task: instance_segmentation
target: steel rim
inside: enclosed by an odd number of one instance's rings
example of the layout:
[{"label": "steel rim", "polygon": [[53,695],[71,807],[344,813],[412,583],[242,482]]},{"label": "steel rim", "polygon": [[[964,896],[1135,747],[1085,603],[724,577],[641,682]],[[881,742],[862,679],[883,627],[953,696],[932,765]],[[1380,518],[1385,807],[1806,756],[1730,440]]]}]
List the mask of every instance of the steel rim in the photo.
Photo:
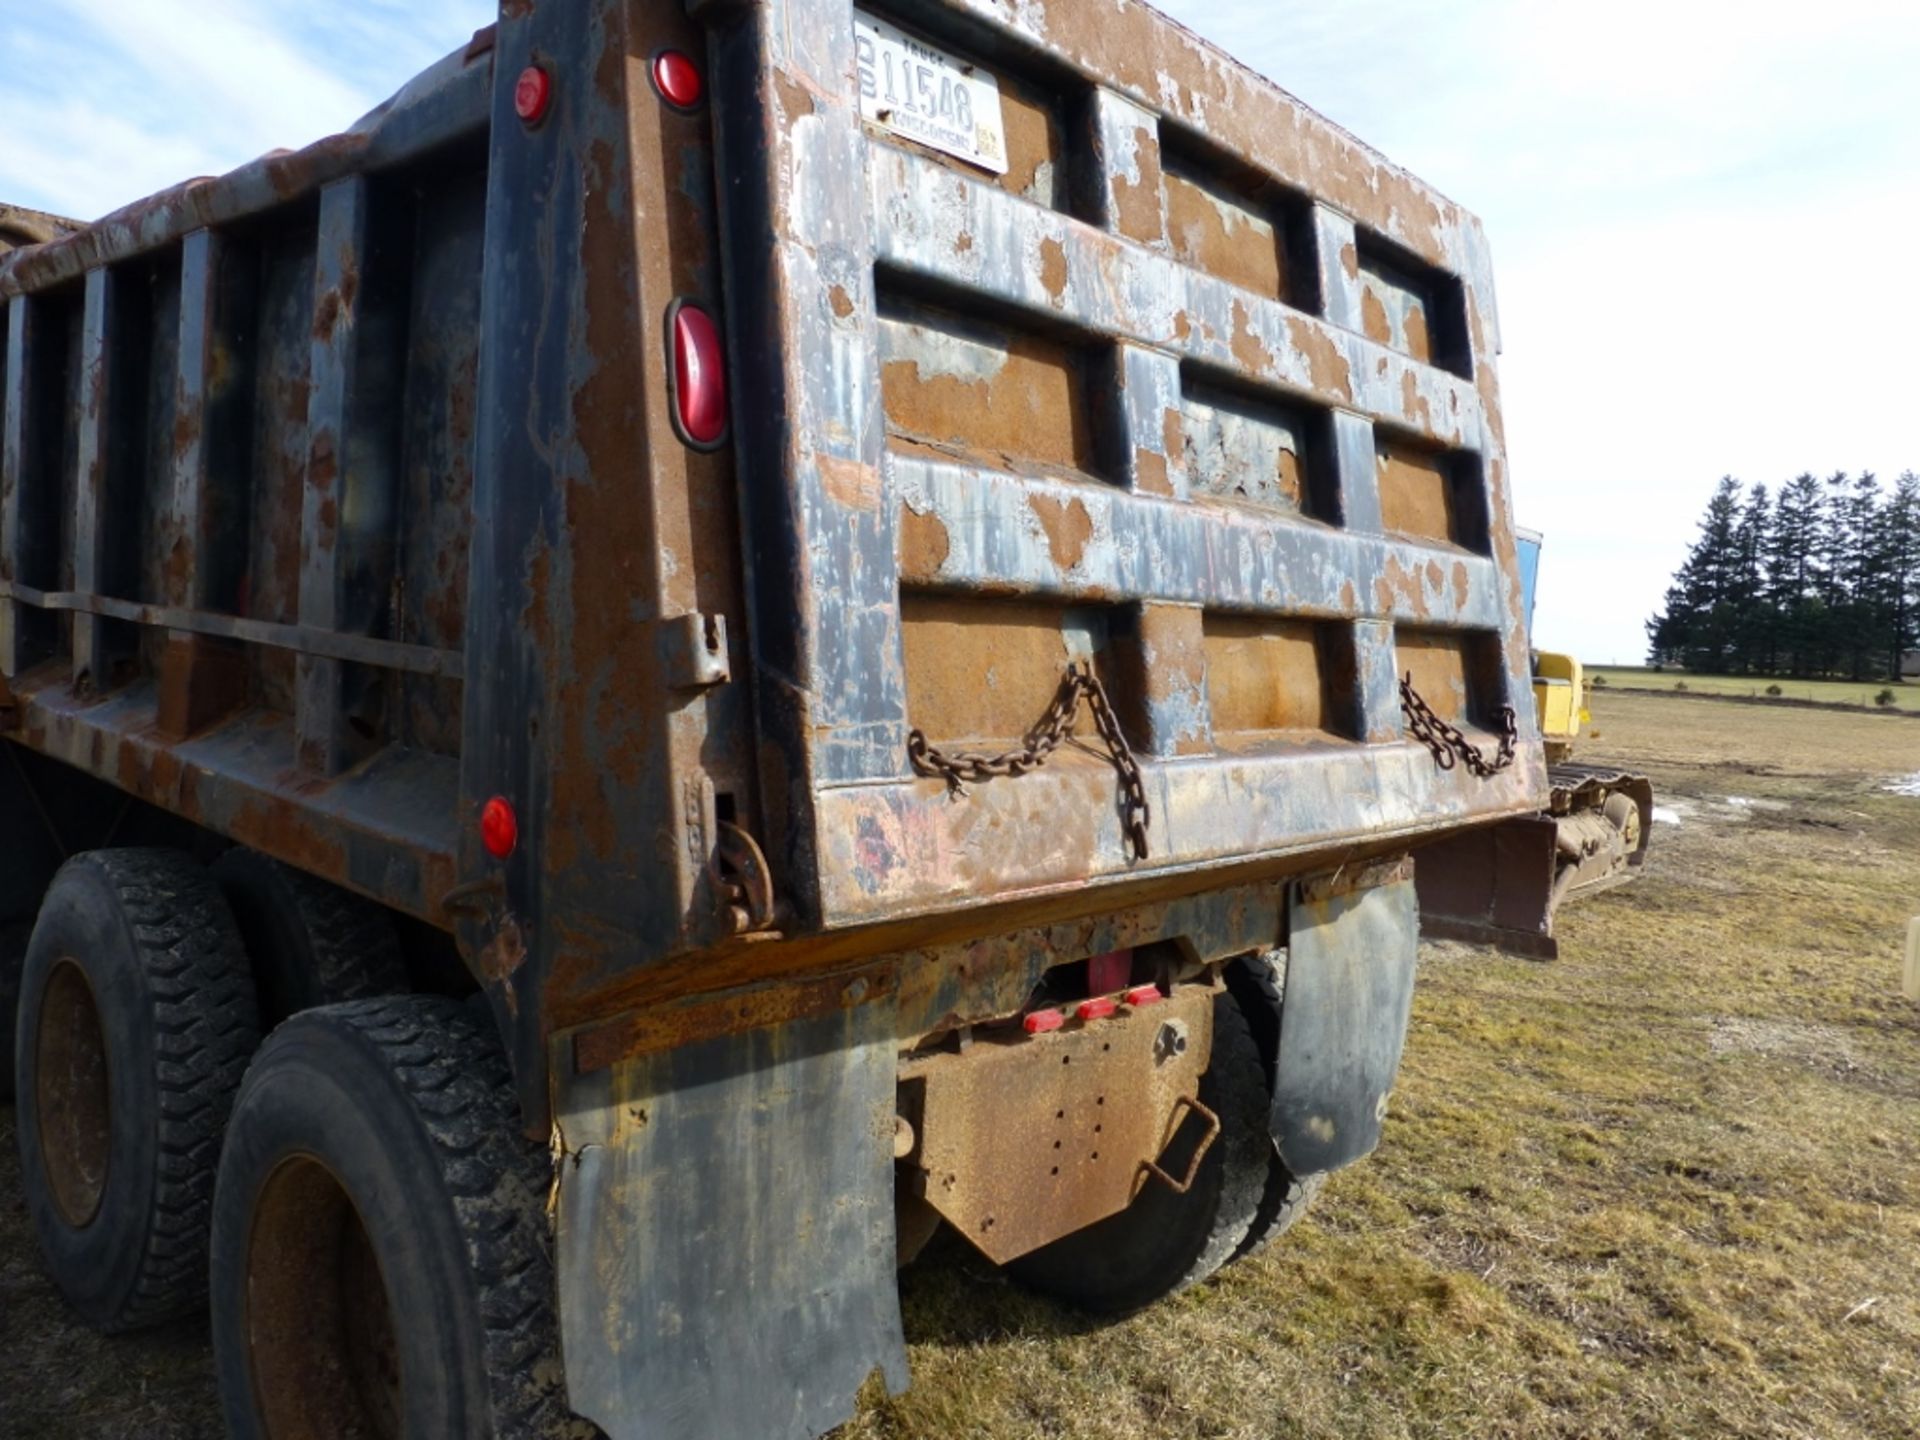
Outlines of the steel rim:
[{"label": "steel rim", "polygon": [[282,1162],[267,1178],[255,1202],[247,1255],[247,1342],[255,1397],[265,1433],[274,1440],[325,1440],[344,1435],[396,1440],[403,1434],[404,1392],[392,1307],[378,1258],[358,1208],[337,1176],[317,1157],[297,1156]]},{"label": "steel rim", "polygon": [[36,1038],[35,1109],[42,1164],[55,1205],[65,1223],[78,1230],[91,1224],[98,1213],[106,1187],[111,1154],[111,1101],[108,1051],[92,985],[78,961],[63,956],[51,969],[40,1003]]}]

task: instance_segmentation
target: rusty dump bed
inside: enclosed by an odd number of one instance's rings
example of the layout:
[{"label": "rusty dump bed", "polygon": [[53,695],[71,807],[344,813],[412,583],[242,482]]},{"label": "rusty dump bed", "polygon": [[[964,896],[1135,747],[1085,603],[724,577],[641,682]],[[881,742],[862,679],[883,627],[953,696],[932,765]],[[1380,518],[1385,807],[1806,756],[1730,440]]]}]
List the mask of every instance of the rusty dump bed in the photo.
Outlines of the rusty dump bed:
[{"label": "rusty dump bed", "polygon": [[[1405,850],[1417,836],[1538,809],[1543,801],[1496,385],[1497,334],[1486,247],[1474,218],[1144,4],[922,0],[863,11],[995,79],[1005,127],[1004,173],[924,147],[861,113],[855,11],[843,0],[574,1],[504,5],[501,19],[346,134],[142,201],[70,237],[1,256],[0,735],[457,934],[514,1048],[531,1126],[545,1123],[552,1035],[584,1025],[558,1073],[745,1023],[743,1006],[658,1006],[780,976],[794,985],[762,1018],[847,1002],[809,984],[880,958],[1000,939],[1023,955],[1207,929],[1277,876]],[[1078,661],[1092,666],[1138,764],[1149,815],[1141,857],[1090,717],[1044,768],[951,791],[910,760],[910,734],[942,752],[1015,749]],[[725,321],[733,423],[718,447],[689,444],[676,424],[671,317],[689,303]],[[1442,768],[1403,729],[1397,676],[1472,734],[1517,705],[1520,764],[1489,780]],[[1024,979],[980,979],[969,992],[879,969],[873,994],[902,993],[901,1033],[1023,1003]],[[649,62],[664,45],[701,57],[707,91],[691,109],[662,103]],[[497,795],[518,811],[518,847],[503,863],[482,849],[478,814]],[[550,108],[533,124],[515,113],[515,81],[536,61],[553,78]],[[1124,935],[1057,926],[1133,915]]]}]

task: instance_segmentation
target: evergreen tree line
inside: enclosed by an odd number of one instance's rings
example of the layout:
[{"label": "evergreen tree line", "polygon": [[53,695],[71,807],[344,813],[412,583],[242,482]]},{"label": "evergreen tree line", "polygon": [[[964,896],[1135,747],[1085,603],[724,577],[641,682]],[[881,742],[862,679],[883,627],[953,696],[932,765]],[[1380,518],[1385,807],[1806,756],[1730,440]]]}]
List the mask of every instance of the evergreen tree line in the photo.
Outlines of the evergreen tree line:
[{"label": "evergreen tree line", "polygon": [[1847,678],[1856,681],[1899,678],[1903,652],[1920,648],[1920,477],[1909,470],[1888,490],[1871,474],[1836,473],[1823,481],[1807,473],[1779,486],[1777,496],[1758,483],[1745,490],[1732,476],[1721,479],[1700,523],[1700,534],[1666,594],[1663,609],[1646,622],[1651,664],[1738,675]]}]

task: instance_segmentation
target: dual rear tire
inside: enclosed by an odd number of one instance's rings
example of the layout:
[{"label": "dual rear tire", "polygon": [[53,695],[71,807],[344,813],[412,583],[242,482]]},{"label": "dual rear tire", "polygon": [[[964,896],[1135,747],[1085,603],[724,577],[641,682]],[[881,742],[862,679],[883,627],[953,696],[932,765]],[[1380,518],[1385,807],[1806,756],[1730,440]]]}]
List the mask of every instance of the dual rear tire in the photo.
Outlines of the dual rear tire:
[{"label": "dual rear tire", "polygon": [[[1075,1308],[1099,1315],[1123,1315],[1207,1280],[1228,1263],[1263,1251],[1305,1212],[1324,1177],[1295,1178],[1282,1163],[1271,1135],[1272,1088],[1275,1080],[1281,991],[1264,957],[1248,957],[1229,968],[1228,987],[1214,998],[1213,1050],[1200,1085],[1200,1101],[1218,1116],[1221,1126],[1183,1195],[1151,1180],[1125,1211],[1074,1233],[1012,1263],[1009,1273],[1023,1284]],[[1170,1174],[1186,1174],[1207,1127],[1190,1113],[1158,1162]]]},{"label": "dual rear tire", "polygon": [[506,1060],[483,1018],[456,1000],[409,996],[344,1003],[298,1015],[274,1033],[247,1074],[229,1126],[213,1219],[211,1293],[216,1363],[230,1436],[301,1440],[353,1435],[380,1440],[429,1436],[540,1437],[594,1433],[568,1415],[559,1373],[544,1203],[549,1177],[546,1152],[524,1142]]},{"label": "dual rear tire", "polygon": [[[457,1000],[377,992],[406,984],[398,946],[381,911],[258,856],[229,856],[211,873],[177,851],[97,851],[70,859],[48,889],[21,968],[15,1073],[23,1190],[51,1277],[81,1316],[106,1333],[145,1327],[199,1310],[213,1294],[216,1362],[230,1434],[292,1440],[332,1437],[550,1437],[594,1434],[567,1415],[557,1354],[544,1220],[547,1152],[523,1140],[506,1060],[486,1021]],[[262,1015],[287,1021],[262,1045]]]},{"label": "dual rear tire", "polygon": [[193,1311],[205,1302],[208,1228],[219,1151],[233,1097],[260,1036],[252,976],[226,905],[203,870],[182,854],[133,850],[83,853],[64,865],[44,899],[22,969],[16,1040],[17,1127],[26,1202],[52,1277],[74,1308],[94,1326],[109,1333],[150,1325]]}]

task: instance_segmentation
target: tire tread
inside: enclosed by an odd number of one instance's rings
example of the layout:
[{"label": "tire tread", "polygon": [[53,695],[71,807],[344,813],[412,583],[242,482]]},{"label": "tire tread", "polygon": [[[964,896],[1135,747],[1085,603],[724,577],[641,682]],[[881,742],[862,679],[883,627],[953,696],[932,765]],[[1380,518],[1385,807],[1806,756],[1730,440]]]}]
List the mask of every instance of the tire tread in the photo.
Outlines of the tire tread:
[{"label": "tire tread", "polygon": [[91,868],[106,882],[116,899],[146,978],[155,1048],[157,1144],[153,1216],[139,1273],[122,1305],[100,1325],[108,1334],[143,1328],[194,1313],[206,1304],[209,1227],[221,1138],[242,1078],[260,1039],[252,977],[227,906],[206,871],[186,853],[157,849],[87,851],[68,863]]},{"label": "tire tread", "polygon": [[548,1153],[525,1139],[510,1067],[494,1032],[465,1003],[440,997],[391,995],[331,1005],[306,1017],[349,1028],[372,1051],[405,1094],[431,1146],[471,1267],[484,1335],[485,1362],[496,1440],[573,1440],[598,1433],[567,1410],[558,1349],[550,1242],[544,1216],[551,1173]]}]

